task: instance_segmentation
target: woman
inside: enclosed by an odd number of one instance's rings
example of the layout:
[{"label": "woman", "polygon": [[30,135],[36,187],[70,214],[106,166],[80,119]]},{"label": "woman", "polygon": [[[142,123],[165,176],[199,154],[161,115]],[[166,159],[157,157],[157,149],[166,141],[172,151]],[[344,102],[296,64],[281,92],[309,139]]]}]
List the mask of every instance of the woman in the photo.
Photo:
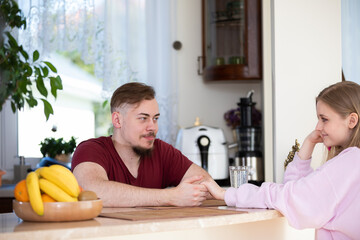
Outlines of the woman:
[{"label": "woman", "polygon": [[[307,228],[316,228],[316,239],[360,239],[360,225],[358,221],[360,217],[360,143],[359,124],[360,102],[360,86],[352,82],[340,82],[325,88],[316,99],[316,107],[318,122],[315,129],[305,139],[298,153],[296,153],[293,161],[288,165],[284,175],[284,183],[280,184],[265,182],[260,187],[250,184],[243,184],[238,189],[230,188],[226,190],[221,188],[213,181],[202,182],[216,199],[224,199],[227,205],[243,208],[271,208],[279,210],[288,220],[290,225],[298,229]],[[323,143],[329,150],[327,161],[315,171],[310,166],[312,153],[316,144]]]}]

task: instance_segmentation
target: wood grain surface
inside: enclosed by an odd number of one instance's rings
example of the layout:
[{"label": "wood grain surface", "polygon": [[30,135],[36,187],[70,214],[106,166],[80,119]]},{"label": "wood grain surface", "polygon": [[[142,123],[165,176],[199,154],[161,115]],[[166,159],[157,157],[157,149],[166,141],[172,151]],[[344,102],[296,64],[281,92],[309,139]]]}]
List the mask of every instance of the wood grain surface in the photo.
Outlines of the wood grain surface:
[{"label": "wood grain surface", "polygon": [[220,215],[237,214],[246,213],[245,211],[241,211],[225,209],[221,209],[208,207],[171,207],[165,208],[156,207],[152,208],[144,208],[143,210],[122,212],[102,213],[98,216],[101,217],[115,218],[134,221],[144,220],[167,219],[171,219],[191,217],[217,216]]}]

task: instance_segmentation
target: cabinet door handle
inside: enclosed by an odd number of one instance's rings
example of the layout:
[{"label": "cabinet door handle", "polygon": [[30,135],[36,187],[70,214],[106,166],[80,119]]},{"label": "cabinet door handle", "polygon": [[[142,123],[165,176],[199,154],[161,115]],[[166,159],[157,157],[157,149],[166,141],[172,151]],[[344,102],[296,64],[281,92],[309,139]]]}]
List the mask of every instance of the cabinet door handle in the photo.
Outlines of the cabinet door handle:
[{"label": "cabinet door handle", "polygon": [[203,69],[202,64],[203,66],[202,62],[204,57],[202,56],[198,56],[197,60],[198,64],[198,67],[197,71],[198,75],[202,75],[203,73]]},{"label": "cabinet door handle", "polygon": [[177,41],[173,42],[173,48],[176,50],[180,50],[182,47],[182,43],[180,41]]}]

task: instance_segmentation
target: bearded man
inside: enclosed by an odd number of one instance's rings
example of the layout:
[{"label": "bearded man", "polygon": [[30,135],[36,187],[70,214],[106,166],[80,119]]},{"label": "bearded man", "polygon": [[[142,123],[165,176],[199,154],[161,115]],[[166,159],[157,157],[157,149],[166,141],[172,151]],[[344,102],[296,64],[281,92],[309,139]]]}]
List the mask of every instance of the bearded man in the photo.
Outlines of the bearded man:
[{"label": "bearded man", "polygon": [[155,137],[158,131],[158,120],[160,116],[158,104],[155,98],[155,92],[152,87],[141,83],[132,82],[120,86],[113,94],[111,100],[111,109],[113,129],[113,135],[86,140],[78,145],[72,159],[72,170],[82,188],[96,192],[99,198],[103,200],[104,207],[164,206],[168,205],[179,206],[199,206],[206,199],[211,198],[206,187],[200,182],[211,179],[210,175],[203,169],[192,162],[178,150],[166,143]]}]

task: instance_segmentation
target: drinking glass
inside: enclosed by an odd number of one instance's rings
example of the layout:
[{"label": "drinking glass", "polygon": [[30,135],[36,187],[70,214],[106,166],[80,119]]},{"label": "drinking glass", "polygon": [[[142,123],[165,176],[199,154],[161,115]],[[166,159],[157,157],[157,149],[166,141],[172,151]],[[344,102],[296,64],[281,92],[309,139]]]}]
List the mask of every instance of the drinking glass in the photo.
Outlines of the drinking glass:
[{"label": "drinking glass", "polygon": [[231,187],[237,188],[241,185],[248,182],[248,168],[245,166],[229,166],[230,179]]}]

